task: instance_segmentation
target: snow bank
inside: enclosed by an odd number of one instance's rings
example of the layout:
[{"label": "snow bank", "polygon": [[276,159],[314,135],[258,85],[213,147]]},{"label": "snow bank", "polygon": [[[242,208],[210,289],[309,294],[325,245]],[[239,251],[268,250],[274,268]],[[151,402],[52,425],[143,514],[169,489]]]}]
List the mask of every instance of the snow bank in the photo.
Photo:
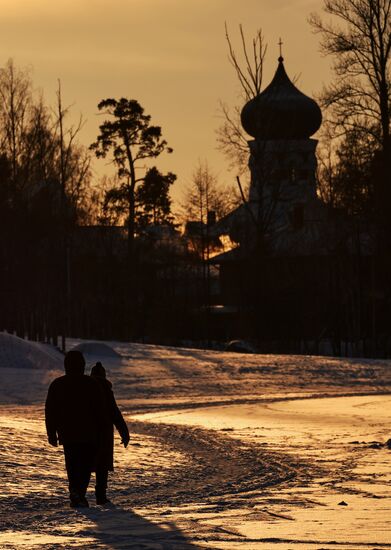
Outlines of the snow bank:
[{"label": "snow bank", "polygon": [[63,370],[63,357],[61,353],[47,345],[28,341],[7,333],[0,333],[0,368],[35,369],[39,369],[51,371]]},{"label": "snow bank", "polygon": [[72,348],[73,350],[77,350],[81,352],[85,355],[90,355],[102,357],[113,357],[117,358],[121,356],[111,347],[107,344],[99,342],[84,342],[79,344]]}]

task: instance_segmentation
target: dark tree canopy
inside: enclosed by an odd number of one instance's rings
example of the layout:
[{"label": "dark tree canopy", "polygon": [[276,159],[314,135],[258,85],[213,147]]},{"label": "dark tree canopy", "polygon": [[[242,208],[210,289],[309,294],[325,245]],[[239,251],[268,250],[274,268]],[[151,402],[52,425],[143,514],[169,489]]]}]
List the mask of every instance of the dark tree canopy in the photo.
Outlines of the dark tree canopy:
[{"label": "dark tree canopy", "polygon": [[171,200],[169,196],[170,187],[176,179],[176,175],[170,172],[165,175],[160,172],[156,167],[151,167],[147,172],[143,181],[138,188],[136,193],[137,213],[137,225],[141,227],[152,224],[156,225],[173,222],[173,217],[171,213]]},{"label": "dark tree canopy", "polygon": [[[373,211],[373,198],[374,193],[372,173],[373,155],[373,140],[365,133],[354,128],[348,130],[339,143],[335,151],[321,152],[318,171],[319,175],[319,191],[323,200],[333,208],[343,209],[348,214],[367,221],[371,218]],[[327,148],[327,143],[323,143],[323,149]]]},{"label": "dark tree canopy", "polygon": [[161,138],[161,127],[150,125],[151,116],[144,114],[144,110],[136,100],[123,98],[117,100],[109,98],[101,101],[98,105],[99,111],[111,116],[114,120],[107,120],[99,126],[100,134],[91,146],[97,157],[106,157],[111,151],[113,159],[118,168],[119,177],[127,176],[132,180],[132,172],[138,160],[159,156],[163,151],[172,152],[171,148],[167,147],[167,142]]},{"label": "dark tree canopy", "polygon": [[[98,109],[110,117],[99,126],[100,133],[95,141],[90,147],[98,158],[105,158],[110,154],[117,169],[119,184],[118,190],[122,198],[127,200],[129,257],[132,255],[133,243],[135,233],[136,211],[136,186],[144,181],[145,175],[137,176],[138,162],[157,157],[164,151],[171,153],[172,149],[167,146],[167,142],[162,138],[161,127],[150,125],[151,116],[144,114],[144,110],[137,100],[124,98],[116,99],[108,98],[98,103]],[[112,191],[111,194],[117,202],[119,198],[118,192]]]}]

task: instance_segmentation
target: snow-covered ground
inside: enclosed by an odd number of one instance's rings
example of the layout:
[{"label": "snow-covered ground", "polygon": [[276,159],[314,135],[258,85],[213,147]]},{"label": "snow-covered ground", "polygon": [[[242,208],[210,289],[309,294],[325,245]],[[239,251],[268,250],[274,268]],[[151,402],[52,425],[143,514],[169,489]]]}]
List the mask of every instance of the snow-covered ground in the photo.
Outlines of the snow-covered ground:
[{"label": "snow-covered ground", "polygon": [[[100,359],[107,368],[118,401],[132,432],[131,444],[126,450],[116,444],[116,468],[110,482],[113,506],[95,507],[91,485],[90,510],[72,510],[68,505],[62,451],[47,445],[43,419],[43,405],[49,381],[62,373],[62,355],[43,345],[28,343],[0,333],[0,451],[1,473],[0,498],[0,549],[106,548],[111,549],[190,549],[195,548],[305,550],[391,548],[391,452],[385,444],[391,435],[391,363],[387,361],[343,360],[319,357],[251,355],[106,342],[119,354],[86,355],[88,368]],[[103,351],[93,345],[88,352]],[[69,340],[69,347],[82,343]]]}]

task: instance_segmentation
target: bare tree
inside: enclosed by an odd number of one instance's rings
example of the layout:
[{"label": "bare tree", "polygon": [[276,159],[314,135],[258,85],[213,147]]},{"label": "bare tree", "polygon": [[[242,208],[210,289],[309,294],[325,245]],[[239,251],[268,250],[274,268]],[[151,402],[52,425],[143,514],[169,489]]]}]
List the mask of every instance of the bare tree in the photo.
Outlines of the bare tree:
[{"label": "bare tree", "polygon": [[246,134],[242,128],[240,117],[241,109],[245,103],[258,95],[261,91],[262,86],[264,62],[267,50],[261,28],[257,31],[249,46],[242,25],[239,25],[240,43],[240,55],[236,52],[229,34],[227,25],[225,25],[225,35],[228,47],[228,59],[233,68],[240,87],[239,99],[242,103],[231,108],[224,102],[220,100],[220,114],[222,122],[216,131],[219,150],[225,155],[229,162],[231,168],[236,168],[240,175],[247,169],[248,153],[248,147]]},{"label": "bare tree", "polygon": [[[350,186],[359,184],[367,203],[365,217],[372,220],[371,232],[374,244],[371,266],[371,320],[373,345],[376,350],[381,309],[390,311],[391,293],[389,284],[391,269],[389,254],[391,242],[390,210],[390,189],[389,184],[391,171],[390,154],[391,63],[391,0],[323,0],[324,11],[330,18],[326,21],[316,14],[311,15],[310,21],[315,31],[321,35],[321,48],[324,54],[333,56],[333,67],[336,79],[323,90],[322,98],[324,106],[328,107],[329,119],[334,128],[334,134],[345,136],[340,145],[346,144],[352,149],[350,155],[337,158],[334,169],[334,184],[342,174],[342,182]],[[361,166],[363,149],[370,152],[369,175],[366,165]],[[349,141],[349,136],[361,136],[357,147]],[[351,160],[356,164],[352,182],[347,180],[347,174],[352,173]],[[360,185],[360,174],[364,175],[364,185]],[[382,300],[377,299],[379,294],[383,295]],[[369,180],[372,186],[365,185]]]},{"label": "bare tree", "polygon": [[231,210],[240,203],[240,198],[233,187],[225,187],[219,184],[217,176],[211,169],[207,161],[199,161],[193,172],[191,182],[184,191],[183,198],[181,202],[181,209],[180,218],[184,221],[198,221],[205,224],[207,223],[208,210],[215,212],[217,219],[221,219]]},{"label": "bare tree", "polygon": [[17,180],[19,162],[24,153],[24,149],[26,144],[26,135],[30,120],[29,114],[32,101],[32,86],[30,74],[27,70],[22,70],[15,67],[13,60],[9,59],[4,68],[0,68],[0,104],[1,146],[2,150],[6,152],[11,161],[12,173],[12,180],[15,184]]},{"label": "bare tree", "polygon": [[231,39],[229,35],[227,26],[225,23],[225,34],[229,52],[229,60],[235,71],[243,93],[247,101],[258,95],[261,91],[263,75],[263,66],[268,46],[264,44],[264,40],[262,30],[258,29],[251,42],[251,54],[249,51],[249,47],[246,41],[242,25],[240,23],[239,27],[242,50],[243,63],[239,58],[233,47]]},{"label": "bare tree", "polygon": [[[20,303],[18,311],[19,321],[24,327],[20,329],[22,335],[27,326],[31,334],[44,327],[57,339],[57,314],[53,305],[60,295],[58,284],[69,263],[61,262],[61,274],[54,275],[49,267],[42,277],[52,277],[49,283],[32,291],[33,280],[39,271],[38,258],[44,253],[58,255],[62,249],[58,244],[65,232],[64,227],[77,224],[82,208],[86,209],[87,189],[90,183],[89,152],[76,142],[82,122],[75,126],[65,127],[64,118],[69,109],[62,109],[60,92],[58,96],[58,116],[44,103],[43,94],[34,90],[29,70],[17,68],[11,59],[0,70],[0,156],[3,161],[1,215],[6,220],[7,230],[13,238],[3,239],[4,254],[8,257],[10,266],[27,265],[26,273],[32,273],[32,277],[25,280],[20,275],[20,280],[13,276],[20,295]],[[14,251],[19,247],[24,251],[20,255]],[[56,259],[53,263],[53,270],[59,264]],[[30,257],[26,254],[25,249],[30,251]],[[70,249],[67,242],[67,256]],[[17,274],[24,269],[16,269]]]},{"label": "bare tree", "polygon": [[89,225],[117,226],[122,226],[126,224],[127,207],[123,199],[121,191],[115,195],[116,191],[120,188],[121,181],[117,174],[109,176],[105,174],[99,180],[95,186],[90,190],[89,209],[86,218]]},{"label": "bare tree", "polygon": [[356,128],[349,129],[341,139],[333,139],[332,126],[326,123],[323,129],[323,137],[318,155],[318,192],[323,201],[331,207],[341,209],[352,217],[368,221],[373,208],[373,189],[371,175],[371,166],[374,146],[372,137]]},{"label": "bare tree", "polygon": [[200,258],[205,259],[205,254],[208,255],[209,248],[212,244],[209,239],[209,230],[212,222],[220,220],[241,203],[241,197],[233,186],[224,186],[220,184],[216,175],[209,166],[208,162],[199,160],[192,175],[191,183],[185,188],[180,206],[180,210],[177,216],[180,222],[186,225],[190,222],[195,222],[195,230],[188,233],[192,243],[192,248],[196,251]]},{"label": "bare tree", "polygon": [[338,22],[324,21],[316,14],[311,15],[310,22],[316,32],[322,36],[321,49],[324,54],[333,56],[334,60],[333,68],[336,75],[334,82],[323,91],[323,102],[325,106],[332,107],[332,119],[337,129],[343,133],[347,128],[355,128],[366,132],[376,138],[384,150],[388,147],[390,136],[391,71],[391,0],[324,0],[324,11]]},{"label": "bare tree", "polygon": [[89,195],[88,190],[91,180],[91,155],[88,149],[77,142],[77,138],[85,123],[81,114],[76,123],[68,126],[65,125],[65,119],[69,115],[71,106],[63,107],[62,100],[61,83],[59,80],[57,92],[57,113],[54,130],[56,137],[56,142],[58,175],[61,187],[63,207],[67,201],[71,208],[67,215],[77,216],[78,212],[83,210],[86,206],[85,201]]},{"label": "bare tree", "polygon": [[216,131],[217,139],[217,147],[224,155],[228,161],[230,170],[236,170],[241,177],[248,167],[248,147],[247,138],[245,133],[241,126],[240,112],[242,107],[237,105],[231,108],[225,103],[220,100],[219,105],[220,117],[222,122]]},{"label": "bare tree", "polygon": [[333,208],[338,204],[334,187],[335,165],[336,154],[335,141],[332,127],[329,122],[324,122],[322,130],[322,139],[321,139],[317,149],[317,193],[323,202]]},{"label": "bare tree", "polygon": [[65,127],[63,121],[70,111],[69,107],[63,108],[61,104],[60,89],[58,93],[58,112],[56,116],[45,103],[42,94],[34,90],[29,70],[17,68],[11,58],[0,71],[0,153],[6,155],[11,167],[11,179],[14,191],[26,196],[31,196],[45,186],[55,187],[59,182],[63,183],[64,190],[75,211],[82,201],[90,181],[90,153],[76,141],[83,124],[82,117],[77,124]]}]

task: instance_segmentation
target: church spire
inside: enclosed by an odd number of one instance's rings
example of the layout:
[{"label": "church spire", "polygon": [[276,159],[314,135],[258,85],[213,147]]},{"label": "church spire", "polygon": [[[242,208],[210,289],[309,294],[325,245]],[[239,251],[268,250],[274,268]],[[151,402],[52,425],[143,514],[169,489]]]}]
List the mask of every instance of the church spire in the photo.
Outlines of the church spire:
[{"label": "church spire", "polygon": [[282,49],[283,43],[281,37],[280,38],[278,43],[279,49],[279,55],[280,53],[278,60],[280,63],[284,61],[284,59],[282,53]]}]

